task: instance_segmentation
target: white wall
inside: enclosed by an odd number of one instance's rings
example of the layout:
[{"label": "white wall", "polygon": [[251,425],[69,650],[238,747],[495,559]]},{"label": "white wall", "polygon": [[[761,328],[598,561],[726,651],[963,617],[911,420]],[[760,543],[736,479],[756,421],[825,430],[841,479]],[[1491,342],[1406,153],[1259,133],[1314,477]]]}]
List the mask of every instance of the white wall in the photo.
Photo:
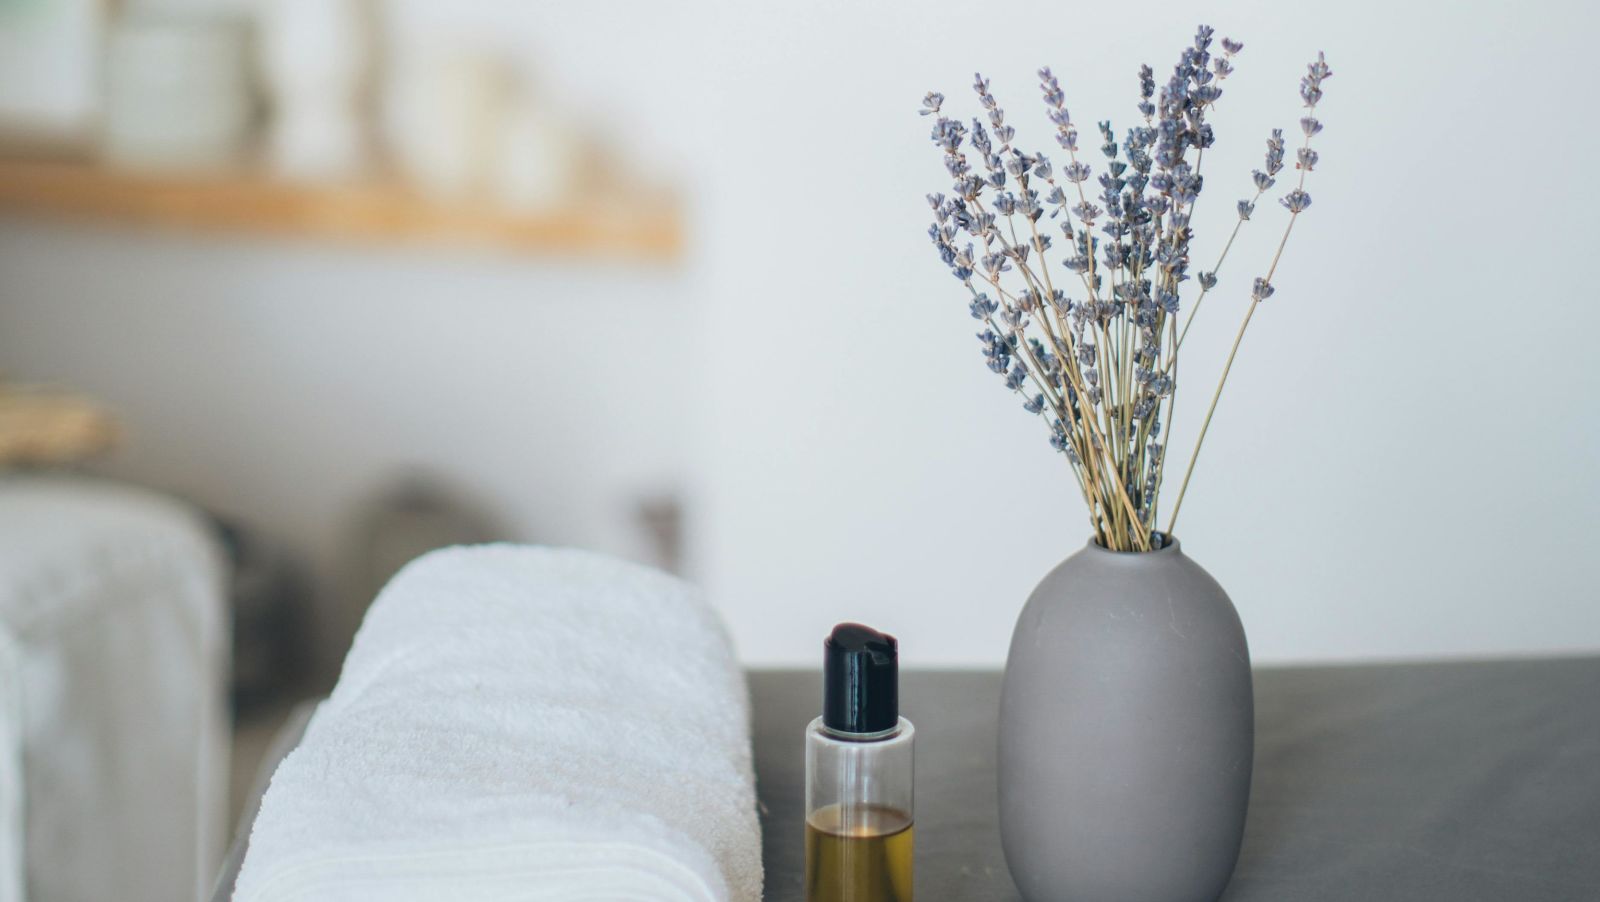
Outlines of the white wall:
[{"label": "white wall", "polygon": [[[1193,29],[1192,4],[1144,4],[1135,29],[1123,5],[808,2],[804,4],[491,4],[452,6],[500,41],[525,41],[558,92],[606,117],[627,152],[682,171],[695,196],[695,255],[678,277],[602,277],[530,264],[448,262],[231,244],[197,257],[165,242],[10,226],[0,232],[0,366],[101,392],[133,416],[140,439],[117,469],[240,507],[319,548],[352,489],[323,474],[425,455],[519,516],[530,532],[630,552],[616,499],[663,473],[689,474],[695,571],[725,613],[749,662],[810,664],[833,621],[859,618],[900,634],[908,663],[991,664],[1002,660],[1012,621],[1033,583],[1088,532],[1062,462],[981,363],[958,290],[927,246],[924,192],[947,187],[917,101],[933,87],[967,110],[972,68],[983,68],[1026,142],[1049,142],[1032,72],[1053,64],[1079,122],[1130,116],[1137,63],[1166,67]],[[1196,247],[1202,262],[1216,251],[1269,127],[1293,125],[1304,60],[1324,48],[1332,66],[1314,198],[1237,365],[1177,530],[1187,549],[1230,589],[1260,660],[1275,661],[1600,650],[1596,567],[1587,547],[1600,511],[1598,377],[1581,342],[1600,326],[1583,271],[1597,189],[1579,174],[1598,133],[1582,89],[1596,13],[1577,4],[1455,6],[1447,19],[1399,4],[1361,0],[1331,9],[1248,1],[1213,4],[1211,23],[1247,44],[1218,112]],[[1263,204],[1191,337],[1175,448],[1190,441],[1244,300],[1240,289],[1269,257],[1280,211]],[[605,329],[622,358],[593,364],[569,336]],[[286,460],[265,453],[258,438],[303,436]]]},{"label": "white wall", "polygon": [[[680,275],[648,268],[597,273],[486,256],[458,259],[427,252],[322,250],[297,244],[191,240],[7,224],[0,233],[0,371],[15,377],[68,384],[105,400],[128,426],[126,445],[102,467],[106,472],[177,492],[289,543],[309,561],[319,582],[321,619],[337,638],[351,628],[357,519],[377,495],[415,471],[431,475],[501,522],[513,538],[593,547],[648,561],[654,550],[635,508],[641,498],[676,489],[685,472],[685,298]],[[336,664],[344,649],[323,649]]]}]

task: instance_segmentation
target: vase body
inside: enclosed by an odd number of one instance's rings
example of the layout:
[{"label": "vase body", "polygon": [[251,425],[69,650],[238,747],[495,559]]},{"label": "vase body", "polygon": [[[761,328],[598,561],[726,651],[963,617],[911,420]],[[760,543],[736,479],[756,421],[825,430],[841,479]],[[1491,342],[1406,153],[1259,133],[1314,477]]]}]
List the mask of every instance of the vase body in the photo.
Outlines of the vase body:
[{"label": "vase body", "polygon": [[1018,888],[1030,902],[1212,902],[1223,892],[1237,860],[1245,820],[1253,758],[1253,694],[1247,642],[1234,606],[1218,584],[1170,539],[1164,548],[1146,553],[1111,552],[1091,543],[1049,573],[1031,595],[1017,623],[1008,657],[1001,704],[998,769],[1001,834],[1006,859]]}]

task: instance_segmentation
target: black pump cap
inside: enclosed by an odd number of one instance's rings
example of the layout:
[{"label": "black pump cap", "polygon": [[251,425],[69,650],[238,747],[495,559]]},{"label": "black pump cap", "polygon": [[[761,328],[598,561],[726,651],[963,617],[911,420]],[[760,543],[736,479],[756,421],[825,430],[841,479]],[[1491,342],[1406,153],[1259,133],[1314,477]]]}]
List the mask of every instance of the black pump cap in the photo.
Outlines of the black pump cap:
[{"label": "black pump cap", "polygon": [[857,623],[844,623],[836,626],[825,642],[823,723],[833,731],[858,734],[878,733],[894,728],[898,722],[897,642],[894,637]]}]

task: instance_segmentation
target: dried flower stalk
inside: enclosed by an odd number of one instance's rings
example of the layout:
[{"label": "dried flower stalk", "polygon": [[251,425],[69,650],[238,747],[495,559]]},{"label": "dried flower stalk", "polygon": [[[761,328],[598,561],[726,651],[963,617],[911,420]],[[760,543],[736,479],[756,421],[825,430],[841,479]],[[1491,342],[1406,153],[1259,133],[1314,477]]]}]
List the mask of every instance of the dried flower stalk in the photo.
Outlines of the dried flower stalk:
[{"label": "dried flower stalk", "polygon": [[[1023,409],[1046,420],[1051,445],[1067,458],[1084,498],[1097,542],[1116,551],[1146,551],[1164,542],[1155,525],[1166,462],[1163,421],[1170,421],[1176,397],[1179,350],[1202,300],[1218,283],[1218,274],[1242,227],[1286,163],[1282,129],[1269,136],[1264,169],[1253,172],[1254,195],[1236,204],[1237,222],[1214,267],[1198,274],[1199,292],[1180,332],[1177,322],[1184,283],[1188,281],[1191,217],[1203,186],[1200,163],[1215,139],[1205,115],[1216,103],[1242,44],[1224,38],[1220,54],[1212,54],[1213,29],[1202,25],[1158,93],[1151,67],[1140,67],[1138,110],[1144,123],[1128,130],[1120,146],[1109,121],[1097,124],[1105,163],[1093,198],[1084,187],[1094,172],[1079,156],[1079,137],[1058,79],[1048,68],[1039,71],[1041,93],[1067,163],[1058,170],[1047,154],[1027,152],[1014,145],[1016,134],[980,73],[972,86],[986,115],[965,123],[942,115],[943,94],[929,93],[920,112],[936,117],[931,139],[942,148],[953,191],[927,196],[936,219],[928,232],[942,260],[969,291],[969,313],[984,326],[978,335],[988,367],[1024,397]],[[1224,366],[1165,531],[1170,535],[1204,437],[1254,309],[1274,292],[1273,280],[1295,220],[1312,202],[1303,185],[1318,158],[1309,141],[1323,126],[1313,115],[1330,72],[1320,53],[1301,82],[1303,143],[1296,156],[1299,183],[1281,199],[1289,217],[1267,275],[1254,280],[1246,315]],[[1063,240],[1062,271],[1053,274],[1046,257],[1055,251],[1053,235],[1039,227],[1048,212]]]}]

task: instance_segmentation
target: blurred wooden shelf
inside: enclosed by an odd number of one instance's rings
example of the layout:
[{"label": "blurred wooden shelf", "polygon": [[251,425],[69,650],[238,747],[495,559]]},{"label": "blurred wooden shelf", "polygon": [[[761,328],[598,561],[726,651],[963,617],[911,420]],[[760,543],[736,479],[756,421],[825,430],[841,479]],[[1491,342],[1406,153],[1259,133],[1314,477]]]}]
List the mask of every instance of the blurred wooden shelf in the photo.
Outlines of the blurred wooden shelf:
[{"label": "blurred wooden shelf", "polygon": [[612,199],[545,214],[524,214],[482,205],[453,205],[434,202],[396,185],[380,183],[322,187],[292,185],[249,174],[161,174],[125,171],[83,163],[0,160],[0,213],[181,228],[204,232],[259,233],[376,243],[489,247],[551,257],[604,257],[667,263],[678,256],[683,242],[677,212],[664,200],[643,207]]}]

